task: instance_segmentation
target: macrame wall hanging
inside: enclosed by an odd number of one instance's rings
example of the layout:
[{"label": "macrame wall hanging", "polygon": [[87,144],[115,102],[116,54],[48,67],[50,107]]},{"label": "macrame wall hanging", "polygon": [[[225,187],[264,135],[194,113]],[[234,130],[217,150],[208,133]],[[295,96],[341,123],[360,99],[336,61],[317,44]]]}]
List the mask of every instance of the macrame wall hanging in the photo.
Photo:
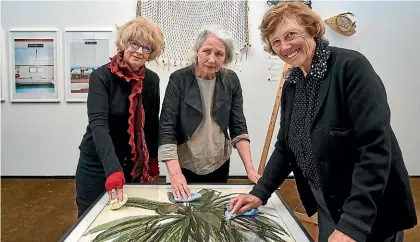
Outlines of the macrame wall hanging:
[{"label": "macrame wall hanging", "polygon": [[205,25],[217,24],[232,34],[236,45],[236,61],[240,61],[243,55],[247,55],[250,47],[249,41],[248,18],[248,1],[207,0],[195,1],[173,1],[151,0],[139,0],[137,3],[137,16],[144,16],[159,25],[164,35],[165,43],[164,53],[156,60],[164,65],[179,66],[185,66],[191,64],[192,49],[198,33],[201,28]]},{"label": "macrame wall hanging", "polygon": [[267,1],[267,4],[271,6],[273,6],[279,3],[286,2],[302,2],[308,6],[308,7],[312,9],[312,5],[311,0],[274,0],[270,1],[271,0]]}]

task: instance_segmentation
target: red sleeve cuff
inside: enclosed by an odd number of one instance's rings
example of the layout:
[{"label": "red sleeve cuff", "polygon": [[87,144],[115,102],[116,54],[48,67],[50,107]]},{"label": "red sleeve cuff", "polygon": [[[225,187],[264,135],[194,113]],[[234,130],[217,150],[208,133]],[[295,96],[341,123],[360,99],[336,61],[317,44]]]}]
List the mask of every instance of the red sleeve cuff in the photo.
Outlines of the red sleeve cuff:
[{"label": "red sleeve cuff", "polygon": [[124,187],[125,181],[124,175],[122,171],[118,171],[113,173],[107,178],[105,185],[106,190],[109,191],[115,188],[119,189]]},{"label": "red sleeve cuff", "polygon": [[159,164],[157,163],[159,163],[157,158],[150,158],[149,167],[149,173],[152,177],[159,176],[160,174]]}]

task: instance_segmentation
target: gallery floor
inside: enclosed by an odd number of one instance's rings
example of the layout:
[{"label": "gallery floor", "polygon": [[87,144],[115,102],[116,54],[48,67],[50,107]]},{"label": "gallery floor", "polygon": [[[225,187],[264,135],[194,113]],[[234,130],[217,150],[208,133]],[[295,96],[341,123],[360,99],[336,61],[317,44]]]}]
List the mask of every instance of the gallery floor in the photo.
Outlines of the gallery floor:
[{"label": "gallery floor", "polygon": [[[66,232],[76,219],[76,207],[74,203],[74,197],[75,185],[73,179],[8,179],[1,179],[1,242],[23,241],[28,242],[32,241],[55,242]],[[303,208],[299,206],[300,202],[293,179],[289,179],[281,186],[281,194],[292,210],[297,207],[296,212],[304,212]],[[416,202],[418,216],[420,216],[420,178],[412,178],[411,182]],[[420,225],[412,229],[407,231],[405,235],[405,242],[411,242],[420,241]],[[310,233],[314,234],[313,224],[301,220]],[[244,180],[231,180],[230,183],[242,183]]]}]

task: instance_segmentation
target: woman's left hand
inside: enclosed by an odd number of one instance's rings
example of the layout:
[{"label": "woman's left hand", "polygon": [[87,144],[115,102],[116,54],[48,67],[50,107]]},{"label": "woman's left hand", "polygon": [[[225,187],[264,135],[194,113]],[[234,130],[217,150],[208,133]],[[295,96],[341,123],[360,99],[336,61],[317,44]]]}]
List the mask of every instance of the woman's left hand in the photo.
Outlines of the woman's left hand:
[{"label": "woman's left hand", "polygon": [[253,169],[250,169],[247,171],[248,179],[254,183],[256,184],[261,176],[261,175],[258,174],[255,170],[256,169],[251,168]]},{"label": "woman's left hand", "polygon": [[334,230],[334,231],[330,236],[328,240],[328,242],[356,242],[356,241],[343,233],[337,230]]}]

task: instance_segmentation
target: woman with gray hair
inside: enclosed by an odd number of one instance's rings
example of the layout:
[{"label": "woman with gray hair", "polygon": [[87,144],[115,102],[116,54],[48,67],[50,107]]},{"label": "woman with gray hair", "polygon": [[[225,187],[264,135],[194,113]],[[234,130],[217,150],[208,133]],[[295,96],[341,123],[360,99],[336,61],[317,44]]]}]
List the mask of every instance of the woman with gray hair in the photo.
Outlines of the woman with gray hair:
[{"label": "woman with gray hair", "polygon": [[243,111],[243,102],[242,91],[239,79],[235,72],[222,67],[233,60],[234,52],[234,42],[231,35],[217,26],[210,26],[204,28],[198,35],[194,47],[194,57],[193,64],[173,72],[170,76],[163,103],[160,119],[158,160],[164,162],[167,167],[174,196],[181,199],[186,199],[192,196],[186,183],[226,183],[229,175],[230,156],[233,148],[237,149],[246,169],[249,179],[255,183],[259,177],[252,164],[247,126]]}]

